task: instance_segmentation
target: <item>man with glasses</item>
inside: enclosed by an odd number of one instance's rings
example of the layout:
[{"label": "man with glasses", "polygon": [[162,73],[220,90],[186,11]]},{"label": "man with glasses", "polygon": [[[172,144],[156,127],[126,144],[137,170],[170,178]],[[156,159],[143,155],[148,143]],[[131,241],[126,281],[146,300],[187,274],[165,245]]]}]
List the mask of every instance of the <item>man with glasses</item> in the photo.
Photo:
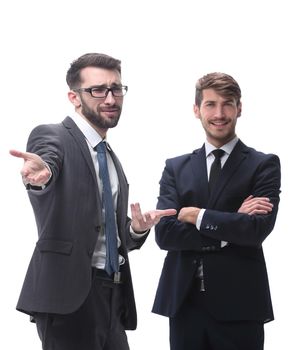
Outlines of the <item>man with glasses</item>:
[{"label": "man with glasses", "polygon": [[21,172],[35,215],[39,237],[26,276],[18,303],[17,309],[30,315],[35,322],[44,350],[129,350],[125,329],[136,329],[136,311],[129,265],[128,251],[142,247],[150,228],[158,222],[163,215],[175,215],[176,210],[154,210],[143,214],[138,203],[131,205],[131,219],[127,216],[128,204],[128,184],[119,160],[106,141],[107,130],[116,126],[120,118],[124,96],[129,88],[121,83],[121,61],[103,54],[91,53],[80,57],[72,63],[67,73],[66,80],[69,87],[68,97],[76,112],[59,124],[43,125],[36,127],[29,136],[26,152],[11,150],[11,155],[24,159],[24,164]]}]

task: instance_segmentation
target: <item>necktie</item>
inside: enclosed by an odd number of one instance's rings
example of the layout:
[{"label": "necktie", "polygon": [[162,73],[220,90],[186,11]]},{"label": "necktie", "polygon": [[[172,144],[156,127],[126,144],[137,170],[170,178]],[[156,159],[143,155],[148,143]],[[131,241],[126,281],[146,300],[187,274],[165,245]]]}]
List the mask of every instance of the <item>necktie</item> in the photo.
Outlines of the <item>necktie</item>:
[{"label": "necktie", "polygon": [[107,164],[106,149],[106,142],[102,141],[96,146],[97,156],[99,164],[99,174],[102,181],[103,188],[102,195],[102,200],[103,206],[105,210],[105,226],[106,248],[106,257],[105,270],[110,276],[111,274],[119,271],[119,258],[117,244],[117,234],[115,218],[115,213],[110,182],[108,168]]},{"label": "necktie", "polygon": [[215,157],[215,159],[213,162],[211,166],[209,180],[209,192],[211,193],[214,187],[220,173],[221,169],[221,158],[224,154],[225,153],[223,150],[219,149],[216,149],[213,151],[212,152]]}]

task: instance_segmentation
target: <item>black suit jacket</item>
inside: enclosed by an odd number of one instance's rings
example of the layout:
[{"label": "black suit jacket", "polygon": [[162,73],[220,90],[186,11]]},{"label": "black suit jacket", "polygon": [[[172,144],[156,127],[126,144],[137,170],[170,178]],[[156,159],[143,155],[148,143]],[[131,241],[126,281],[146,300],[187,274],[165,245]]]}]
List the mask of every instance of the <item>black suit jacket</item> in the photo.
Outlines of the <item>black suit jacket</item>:
[{"label": "black suit jacket", "polygon": [[[251,320],[268,321],[273,319],[273,314],[266,268],[262,248],[262,243],[272,230],[274,226],[278,209],[280,188],[280,164],[277,156],[260,153],[238,141],[223,168],[213,193],[209,197],[205,150],[204,146],[190,154],[167,160],[160,184],[160,194],[157,207],[161,209],[176,208],[178,212],[182,207],[192,206],[206,209],[199,232],[196,226],[178,221],[175,217],[164,217],[156,227],[156,240],[160,248],[168,251],[164,264],[152,312],[171,317],[175,315],[183,303],[191,286],[200,258],[204,258],[205,302],[208,309],[217,320]],[[251,215],[236,213],[242,203],[249,195],[269,197],[274,206],[272,213],[265,215]],[[229,243],[227,247],[221,248],[221,240]]]},{"label": "black suit jacket", "polygon": [[[29,190],[28,192],[35,216],[38,230],[38,240],[26,276],[17,306],[18,310],[31,314],[38,312],[65,314],[73,312],[83,303],[87,296],[91,287],[91,260],[102,222],[101,217],[101,204],[95,171],[89,150],[83,135],[71,118],[67,117],[61,124],[42,125],[34,129],[29,137],[27,151],[39,154],[50,166],[53,174],[50,184],[43,190]],[[127,216],[128,202],[128,184],[119,161],[113,152],[111,153],[118,175],[120,188],[118,197],[117,216],[118,231],[121,241],[120,254],[125,258],[126,262],[123,267],[124,291],[124,324],[127,329],[134,329],[136,325],[136,311],[128,257],[127,252],[142,245],[146,237],[139,240],[133,240],[129,234],[130,226],[130,220]]]}]

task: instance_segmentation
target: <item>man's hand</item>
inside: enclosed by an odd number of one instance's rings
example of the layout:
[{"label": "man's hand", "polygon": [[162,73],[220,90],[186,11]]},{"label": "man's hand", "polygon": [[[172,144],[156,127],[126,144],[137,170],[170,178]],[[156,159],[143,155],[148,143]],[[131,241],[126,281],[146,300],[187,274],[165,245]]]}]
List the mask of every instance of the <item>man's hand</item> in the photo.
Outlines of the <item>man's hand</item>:
[{"label": "man's hand", "polygon": [[194,225],[196,225],[197,218],[200,211],[200,208],[194,207],[185,207],[181,209],[178,215],[178,220],[185,223],[190,223]]},{"label": "man's hand", "polygon": [[42,186],[46,184],[49,180],[51,176],[51,173],[49,168],[46,164],[41,157],[36,154],[27,152],[23,152],[15,150],[10,150],[10,154],[15,157],[24,159],[24,164],[21,170],[22,180],[25,185],[30,184],[34,186]]},{"label": "man's hand", "polygon": [[167,216],[171,216],[176,214],[176,209],[156,210],[149,211],[147,212],[142,214],[139,202],[134,204],[131,204],[131,213],[132,219],[131,226],[134,232],[137,233],[142,233],[148,230],[158,223],[162,217]]},{"label": "man's hand", "polygon": [[238,210],[239,213],[244,213],[249,215],[260,214],[267,214],[272,211],[273,205],[267,197],[254,197],[250,194],[244,201],[241,206]]}]

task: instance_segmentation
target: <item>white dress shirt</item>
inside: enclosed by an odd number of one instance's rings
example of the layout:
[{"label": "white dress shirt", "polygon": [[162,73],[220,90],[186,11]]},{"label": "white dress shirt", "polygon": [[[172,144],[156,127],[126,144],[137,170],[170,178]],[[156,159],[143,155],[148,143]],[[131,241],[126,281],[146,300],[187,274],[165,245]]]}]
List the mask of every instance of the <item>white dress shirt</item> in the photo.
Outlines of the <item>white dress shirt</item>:
[{"label": "white dress shirt", "polygon": [[[98,133],[86,120],[77,113],[74,113],[71,117],[75,123],[84,135],[88,146],[90,151],[96,174],[100,195],[102,195],[102,182],[99,175],[99,164],[95,147],[102,141],[102,137]],[[105,265],[106,255],[106,238],[102,229],[99,233],[98,238],[93,255],[92,260],[92,266],[100,269],[104,269]],[[107,159],[110,181],[114,205],[115,211],[117,207],[117,202],[119,190],[119,182],[117,174],[116,169],[111,156],[109,152],[107,152]],[[133,232],[132,228],[130,228],[130,232],[131,236],[135,239],[140,238],[146,234],[137,234]],[[120,265],[124,264],[125,260],[120,254],[119,259],[119,263]],[[117,231],[118,248],[121,244],[121,242]],[[108,143],[107,144],[107,150],[110,150]],[[104,221],[104,212],[102,217]]]},{"label": "white dress shirt", "polygon": [[[225,151],[224,155],[221,158],[221,167],[223,168],[224,165],[235,146],[238,141],[238,137],[236,135],[233,139],[226,144],[219,148]],[[216,147],[211,144],[210,144],[206,139],[205,144],[206,161],[208,180],[209,178],[211,166],[215,158],[212,152],[212,151],[216,149]],[[199,213],[197,218],[196,225],[197,229],[200,230],[200,228],[204,213],[206,209],[202,208]],[[223,241],[222,240],[221,245],[223,247],[227,245],[227,242]]]}]

